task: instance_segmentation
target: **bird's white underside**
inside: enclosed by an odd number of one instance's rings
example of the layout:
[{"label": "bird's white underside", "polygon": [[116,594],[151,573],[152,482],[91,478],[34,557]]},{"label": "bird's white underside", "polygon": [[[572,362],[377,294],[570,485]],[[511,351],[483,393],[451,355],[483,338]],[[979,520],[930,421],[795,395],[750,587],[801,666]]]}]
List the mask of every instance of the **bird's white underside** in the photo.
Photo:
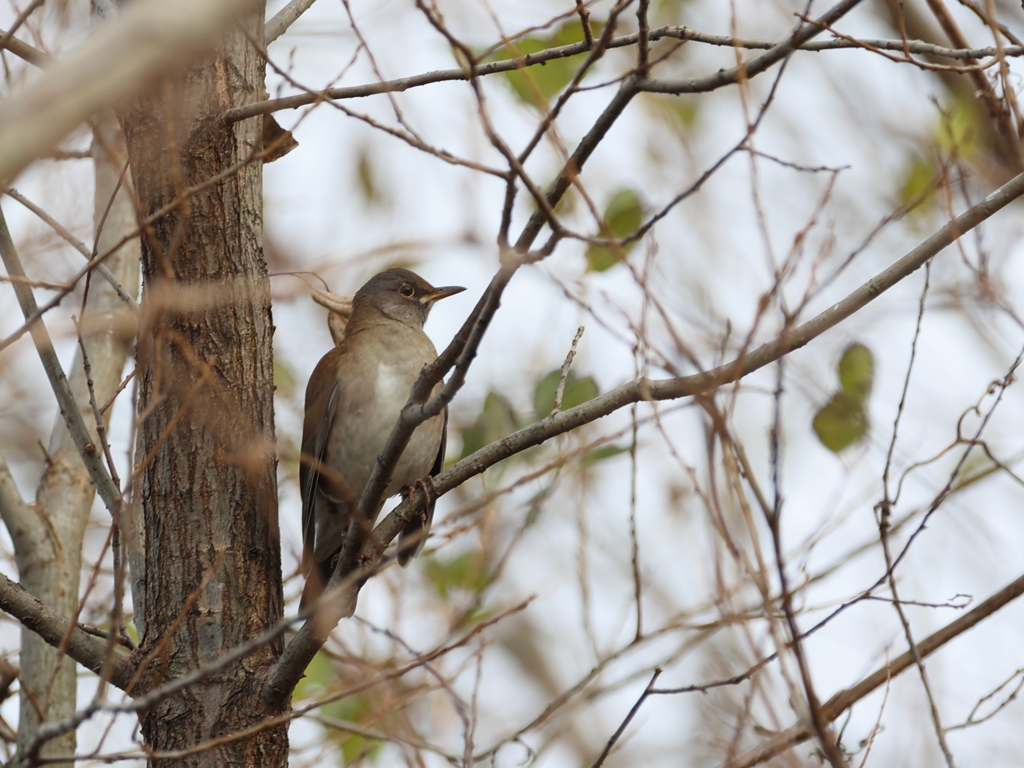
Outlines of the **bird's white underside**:
[{"label": "bird's white underside", "polygon": [[[377,366],[372,401],[368,401],[348,419],[336,419],[328,439],[326,462],[331,466],[339,468],[349,488],[360,489],[365,486],[378,456],[383,450],[386,440],[409,396],[413,384],[421,372],[423,361],[396,363],[380,360]],[[422,424],[412,436],[398,463],[384,496],[392,496],[428,474],[436,460],[443,427],[443,417],[439,415]],[[340,525],[336,515],[319,515],[316,519],[316,546],[314,556],[318,561],[332,554],[343,542],[345,525]],[[355,451],[353,446],[361,446],[363,450]]]}]

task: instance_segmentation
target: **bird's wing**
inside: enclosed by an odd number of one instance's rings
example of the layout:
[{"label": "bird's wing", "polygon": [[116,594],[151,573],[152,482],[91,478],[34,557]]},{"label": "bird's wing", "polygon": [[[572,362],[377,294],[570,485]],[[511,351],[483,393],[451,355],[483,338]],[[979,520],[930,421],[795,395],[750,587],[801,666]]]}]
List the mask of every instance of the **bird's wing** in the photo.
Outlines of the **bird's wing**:
[{"label": "bird's wing", "polygon": [[443,414],[444,416],[439,451],[434,464],[430,472],[430,476],[436,476],[443,470],[446,450],[448,419],[448,409],[446,405]]},{"label": "bird's wing", "polygon": [[[303,572],[307,573],[313,562],[316,524],[314,511],[317,490],[321,476],[320,467],[325,458],[328,437],[336,414],[340,388],[340,382],[334,377],[333,384],[326,393],[326,399],[322,408],[316,407],[325,395],[323,391],[307,390],[305,416],[300,464],[300,488],[302,500],[302,524],[304,549],[303,556]],[[326,356],[320,365],[328,361]]]}]

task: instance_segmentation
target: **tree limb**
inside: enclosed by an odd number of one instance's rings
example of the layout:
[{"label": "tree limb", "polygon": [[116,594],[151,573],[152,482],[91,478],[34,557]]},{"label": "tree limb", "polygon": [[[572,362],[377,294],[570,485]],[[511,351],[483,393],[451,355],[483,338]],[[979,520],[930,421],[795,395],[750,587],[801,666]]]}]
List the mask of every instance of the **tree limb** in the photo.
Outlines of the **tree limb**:
[{"label": "tree limb", "polygon": [[272,18],[266,22],[264,34],[264,44],[268,45],[278,38],[312,5],[315,0],[292,0]]},{"label": "tree limb", "polygon": [[[472,67],[439,70],[387,81],[354,86],[343,86],[268,100],[228,110],[224,116],[228,122],[308,105],[324,99],[336,101],[404,91],[434,83],[470,80],[475,77],[515,71],[528,67],[542,65],[549,61],[583,54],[591,49],[586,41],[550,48],[531,54],[476,65]],[[918,40],[908,40],[905,48],[902,40],[874,39],[840,39],[809,41],[796,46],[794,50],[809,52],[864,48],[962,60],[978,59],[996,56],[999,52],[995,47],[969,48],[952,48]],[[759,50],[769,50],[788,41],[780,40],[736,38],[697,31],[681,26],[666,26],[650,30],[648,37],[651,42],[663,39],[676,39],[685,42],[692,41],[713,46]],[[639,33],[612,37],[607,48],[618,48],[639,44]],[[1009,57],[1024,57],[1024,46],[1007,46],[1002,52]],[[728,83],[720,83],[707,90],[712,90]]]},{"label": "tree limb", "polygon": [[35,65],[40,66],[52,60],[52,57],[36,48],[15,38],[8,31],[0,30],[0,38],[4,38],[2,48],[8,50],[15,55],[27,62]]},{"label": "tree limb", "polygon": [[[68,656],[97,674],[101,673],[107,660],[107,642],[89,634],[32,596],[22,587],[0,573],[0,608],[17,619],[26,627],[37,634],[53,647],[62,647]],[[130,663],[127,656],[120,655],[110,670],[110,683],[123,690],[130,682]]]},{"label": "tree limb", "polygon": [[669,81],[659,80],[647,77],[642,79],[639,84],[641,90],[651,92],[677,94],[685,93],[706,92],[727,85],[754,77],[789,55],[803,44],[822,32],[824,27],[831,26],[860,2],[860,0],[842,0],[812,23],[800,25],[791,37],[762,54],[729,69],[723,69],[710,75],[683,80]]},{"label": "tree limb", "polygon": [[25,503],[13,480],[3,455],[0,453],[0,515],[11,536],[16,548],[20,545],[18,539],[32,534],[34,526],[34,521],[29,505]]}]

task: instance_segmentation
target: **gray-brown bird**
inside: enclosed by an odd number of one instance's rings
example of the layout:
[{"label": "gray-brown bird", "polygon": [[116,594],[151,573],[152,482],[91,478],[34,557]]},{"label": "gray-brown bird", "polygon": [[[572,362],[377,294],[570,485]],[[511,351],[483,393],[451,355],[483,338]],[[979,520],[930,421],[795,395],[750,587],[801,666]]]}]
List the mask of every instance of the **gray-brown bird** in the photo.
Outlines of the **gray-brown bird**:
[{"label": "gray-brown bird", "polygon": [[[307,385],[300,468],[304,542],[303,567],[306,582],[301,605],[311,604],[322,592],[344,543],[353,511],[422,368],[436,358],[436,349],[422,329],[434,302],[465,290],[461,287],[435,288],[410,270],[395,268],[376,274],[353,297],[351,314],[340,343],[323,357],[313,371]],[[442,470],[446,443],[447,409],[420,425],[413,434],[396,467],[383,497],[387,498]],[[398,561],[404,566],[421,550],[431,523],[433,507],[432,499],[423,519],[411,522],[399,536]]]}]

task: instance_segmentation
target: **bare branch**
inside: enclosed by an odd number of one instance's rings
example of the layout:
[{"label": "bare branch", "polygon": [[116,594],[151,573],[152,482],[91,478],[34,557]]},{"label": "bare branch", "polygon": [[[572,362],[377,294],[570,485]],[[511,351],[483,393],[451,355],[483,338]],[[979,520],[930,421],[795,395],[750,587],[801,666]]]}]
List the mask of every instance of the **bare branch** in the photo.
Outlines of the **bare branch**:
[{"label": "bare branch", "polygon": [[[95,255],[86,245],[43,209],[37,205],[13,188],[9,187],[3,192],[34,213],[54,230],[63,239],[88,260],[92,259]],[[107,265],[103,264],[96,264],[95,269],[108,283],[126,305],[134,311],[138,311],[138,306],[135,300],[117,280]]]},{"label": "bare branch", "polygon": [[590,768],[598,768],[602,765],[614,746],[647,698],[653,693],[655,684],[662,671],[660,668],[656,668],[648,684],[623,721],[609,740],[605,747]]},{"label": "bare branch", "polygon": [[[1023,575],[983,602],[979,606],[918,643],[914,651],[907,651],[885,666],[877,670],[853,687],[839,692],[822,705],[822,714],[830,721],[834,720],[847,709],[895,676],[915,664],[915,654],[924,658],[1017,598],[1024,593],[1024,577]],[[810,738],[810,730],[804,725],[797,725],[775,736],[749,752],[723,765],[722,768],[749,768],[772,758]]]},{"label": "bare branch", "polygon": [[[225,119],[230,122],[287,109],[294,109],[323,100],[343,100],[400,92],[434,83],[471,80],[476,77],[519,70],[562,58],[583,54],[591,50],[593,42],[586,41],[554,47],[535,53],[504,60],[477,64],[469,68],[438,70],[408,77],[356,86],[336,87],[313,93],[306,93],[269,100],[225,111]],[[705,33],[679,26],[668,26],[649,30],[650,42],[668,38],[716,46],[754,50],[769,50],[790,42],[786,40],[748,39]],[[792,50],[811,52],[863,48],[905,52],[904,41],[879,39],[833,39],[822,41],[807,41]],[[1000,53],[996,47],[970,48],[952,48],[916,40],[907,40],[906,51],[914,54],[964,60],[991,57]],[[607,44],[607,48],[619,48],[639,44],[639,33],[613,37]],[[715,89],[731,84],[734,80],[720,81],[702,81],[702,86],[693,85],[690,93]],[[1024,46],[1007,46],[1002,53],[1009,57],[1024,57]]]},{"label": "bare branch", "polygon": [[277,39],[312,5],[315,0],[289,0],[291,1],[266,23],[264,33],[264,44],[268,45]]},{"label": "bare branch", "polygon": [[823,27],[833,24],[858,4],[861,0],[842,0],[814,22],[801,25],[790,38],[762,54],[742,64],[706,76],[676,81],[666,81],[644,78],[639,82],[638,87],[642,90],[650,92],[679,94],[686,93],[704,92],[754,77],[789,55],[803,44],[823,31]]},{"label": "bare branch", "polygon": [[[66,376],[58,360],[48,333],[41,319],[31,324],[30,332],[58,402],[61,413],[91,479],[109,511],[115,515],[122,501],[119,489],[115,486],[103,464],[100,452],[93,442],[79,407],[75,401]],[[5,218],[0,209],[0,253],[9,274],[26,277],[6,224]],[[13,285],[24,315],[29,318],[36,314],[38,310],[31,288],[21,283],[14,283]]]},{"label": "bare branch", "polygon": [[[0,573],[0,608],[17,619],[26,627],[37,634],[53,647],[63,647],[69,657],[98,674],[102,671],[107,660],[107,643],[87,633],[32,596],[18,584]],[[109,671],[111,683],[122,689],[128,686],[131,676],[131,665],[126,655],[119,655]]]},{"label": "bare branch", "polygon": [[0,47],[9,51],[29,63],[40,66],[51,60],[50,56],[32,46],[13,37],[13,32],[0,30],[0,37],[3,41]]},{"label": "bare branch", "polygon": [[[660,380],[638,379],[622,385],[594,399],[573,408],[550,415],[543,420],[511,434],[481,449],[438,474],[433,480],[437,494],[444,494],[502,460],[557,436],[594,421],[632,403],[644,400],[667,400],[700,394],[735,381],[777,360],[785,354],[801,347],[850,316],[919,268],[946,247],[1024,193],[1024,173],[1011,180],[940,230],[891,266],[815,317],[773,341],[766,343],[735,360],[707,371],[689,376]],[[394,509],[375,529],[373,539],[387,545],[419,509],[411,497]]]},{"label": "bare branch", "polygon": [[20,536],[31,535],[34,521],[29,506],[23,499],[15,484],[5,460],[2,454],[0,454],[0,515],[12,538],[16,539]]}]

